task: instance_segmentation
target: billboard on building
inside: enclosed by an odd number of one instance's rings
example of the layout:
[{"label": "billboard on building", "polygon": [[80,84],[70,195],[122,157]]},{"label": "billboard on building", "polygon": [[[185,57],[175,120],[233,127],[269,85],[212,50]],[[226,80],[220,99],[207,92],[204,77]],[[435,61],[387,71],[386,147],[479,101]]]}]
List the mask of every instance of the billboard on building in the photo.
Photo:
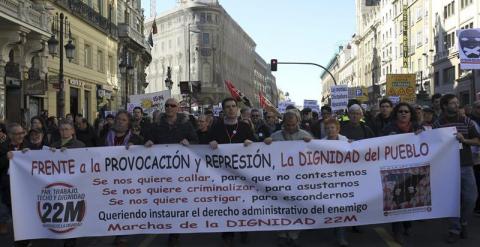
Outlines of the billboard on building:
[{"label": "billboard on building", "polygon": [[416,74],[388,74],[386,78],[386,96],[399,96],[401,102],[415,103],[416,99]]},{"label": "billboard on building", "polygon": [[480,29],[463,29],[461,30],[457,30],[458,46],[458,50],[460,61],[460,65],[461,69],[480,69]]}]

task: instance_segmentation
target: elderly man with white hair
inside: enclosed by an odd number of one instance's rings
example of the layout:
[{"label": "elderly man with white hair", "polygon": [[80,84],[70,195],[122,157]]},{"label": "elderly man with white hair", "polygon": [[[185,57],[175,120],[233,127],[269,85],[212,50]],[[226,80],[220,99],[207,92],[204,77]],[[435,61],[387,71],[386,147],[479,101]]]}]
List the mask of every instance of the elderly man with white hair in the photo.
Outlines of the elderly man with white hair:
[{"label": "elderly man with white hair", "polygon": [[355,104],[350,106],[348,110],[349,121],[344,122],[341,127],[341,134],[345,136],[350,140],[359,140],[376,137],[371,128],[361,121],[363,117],[363,111],[360,105]]},{"label": "elderly man with white hair", "polygon": [[[313,136],[308,132],[304,130],[300,129],[301,118],[298,111],[293,110],[289,110],[284,114],[283,129],[275,132],[271,136],[264,139],[264,143],[268,145],[275,141],[289,141],[302,140],[308,142],[312,140]],[[277,246],[281,247],[284,246],[293,246],[291,247],[299,246],[298,240],[300,232],[299,230],[293,230],[289,231],[279,231],[278,233]]]}]

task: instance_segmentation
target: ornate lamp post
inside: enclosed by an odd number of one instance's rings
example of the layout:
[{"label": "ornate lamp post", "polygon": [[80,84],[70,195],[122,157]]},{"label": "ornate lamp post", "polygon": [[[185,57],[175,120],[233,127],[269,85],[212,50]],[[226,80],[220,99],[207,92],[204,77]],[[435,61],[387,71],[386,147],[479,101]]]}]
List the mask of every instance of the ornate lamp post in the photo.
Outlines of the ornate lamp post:
[{"label": "ornate lamp post", "polygon": [[125,104],[125,109],[128,110],[128,90],[129,92],[128,78],[129,76],[133,76],[134,72],[134,68],[131,63],[130,58],[129,60],[127,48],[124,48],[123,56],[121,63],[119,64],[120,72],[125,78],[125,100],[124,98]]},{"label": "ornate lamp post", "polygon": [[[70,24],[67,17],[62,13],[57,13],[53,20],[52,25],[52,35],[48,42],[49,53],[54,57],[57,55],[57,50],[59,44],[65,48],[66,56],[70,63],[74,59],[75,47],[73,44]],[[64,65],[63,61],[64,57],[64,53],[63,48],[60,48],[59,55],[59,72],[58,76],[59,84],[59,90],[57,94],[57,115],[60,117],[64,117],[65,113],[64,111],[65,106],[64,83]],[[67,27],[68,29],[68,43],[64,46],[64,37],[67,38]],[[59,37],[59,41],[55,38],[58,36]]]}]

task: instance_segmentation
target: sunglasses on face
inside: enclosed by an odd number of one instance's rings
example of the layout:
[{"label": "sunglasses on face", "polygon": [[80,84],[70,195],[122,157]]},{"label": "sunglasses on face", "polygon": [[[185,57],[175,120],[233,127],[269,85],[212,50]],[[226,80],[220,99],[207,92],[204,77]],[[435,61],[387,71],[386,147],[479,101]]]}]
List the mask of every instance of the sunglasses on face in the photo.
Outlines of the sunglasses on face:
[{"label": "sunglasses on face", "polygon": [[398,113],[407,113],[405,114],[410,113],[410,111],[404,110],[399,110]]},{"label": "sunglasses on face", "polygon": [[174,104],[165,104],[165,108],[172,107],[170,108],[174,108],[178,106]]}]

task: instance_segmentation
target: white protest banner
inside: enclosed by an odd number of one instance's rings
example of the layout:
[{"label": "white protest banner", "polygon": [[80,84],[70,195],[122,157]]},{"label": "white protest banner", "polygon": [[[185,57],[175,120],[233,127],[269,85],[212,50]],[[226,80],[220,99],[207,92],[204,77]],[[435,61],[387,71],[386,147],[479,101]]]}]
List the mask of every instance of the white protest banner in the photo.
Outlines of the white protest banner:
[{"label": "white protest banner", "polygon": [[220,113],[223,109],[221,105],[217,106],[218,105],[214,105],[213,108],[213,114],[216,118],[217,117],[221,114]]},{"label": "white protest banner", "polygon": [[331,87],[331,105],[332,111],[336,112],[336,111],[340,110],[344,110],[347,109],[348,101],[348,86],[346,85],[336,85]]},{"label": "white protest banner", "polygon": [[134,107],[138,107],[136,106],[142,107],[145,113],[150,114],[154,112],[152,111],[158,110],[162,112],[164,112],[164,104],[167,99],[170,98],[170,92],[169,90],[166,90],[162,91],[151,93],[135,95],[130,95],[129,98],[130,102],[127,111],[132,112]]},{"label": "white protest banner", "polygon": [[303,107],[305,108],[309,108],[313,110],[311,111],[319,112],[320,110],[320,106],[319,108],[318,101],[316,100],[304,100],[304,103]]},{"label": "white protest banner", "polygon": [[214,151],[207,145],[182,146],[178,145],[157,145],[151,148],[135,145],[128,150],[123,147],[113,147],[74,149],[54,153],[49,150],[21,152],[15,152],[10,165],[10,171],[15,239],[60,238],[136,234],[290,230],[348,226],[423,219],[459,216],[460,186],[459,151],[453,127],[426,131],[418,135],[410,134],[396,135],[352,142],[317,140],[313,141],[275,142],[270,145],[256,143],[246,147],[240,144],[224,144]]},{"label": "white protest banner", "polygon": [[457,30],[458,48],[458,53],[460,60],[460,66],[462,70],[473,69],[480,69],[480,29],[476,28],[477,29],[465,29]]},{"label": "white protest banner", "polygon": [[278,104],[278,111],[283,114],[284,113],[285,113],[287,107],[291,105],[295,106],[295,102],[288,100],[284,101],[280,101]]}]

